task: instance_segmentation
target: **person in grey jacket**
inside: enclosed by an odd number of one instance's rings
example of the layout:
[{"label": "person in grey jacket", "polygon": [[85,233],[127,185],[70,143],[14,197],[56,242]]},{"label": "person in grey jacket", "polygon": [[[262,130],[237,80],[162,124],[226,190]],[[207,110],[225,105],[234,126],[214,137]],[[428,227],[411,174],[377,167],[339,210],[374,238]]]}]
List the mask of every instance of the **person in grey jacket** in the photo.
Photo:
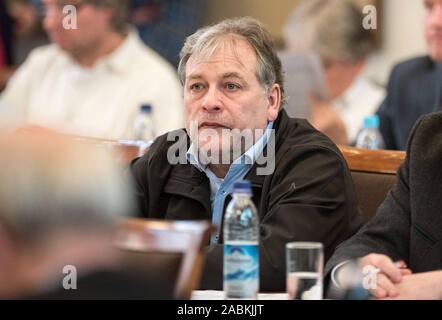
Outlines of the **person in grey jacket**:
[{"label": "person in grey jacket", "polygon": [[333,284],[339,286],[340,274],[349,260],[358,259],[361,267],[372,266],[378,269],[376,281],[376,288],[372,288],[373,295],[378,298],[419,299],[442,299],[442,215],[440,211],[442,204],[442,171],[440,167],[442,160],[442,113],[434,113],[422,117],[416,124],[411,134],[409,142],[405,161],[398,171],[396,183],[379,208],[376,216],[355,235],[340,245],[326,266],[326,272],[331,278]]}]

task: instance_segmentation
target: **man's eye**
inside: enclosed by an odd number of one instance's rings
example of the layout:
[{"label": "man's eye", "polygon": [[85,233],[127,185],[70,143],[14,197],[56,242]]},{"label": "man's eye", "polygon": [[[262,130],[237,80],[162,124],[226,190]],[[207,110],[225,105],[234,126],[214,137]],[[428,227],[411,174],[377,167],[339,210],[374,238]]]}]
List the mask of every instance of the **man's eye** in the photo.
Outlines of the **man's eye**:
[{"label": "man's eye", "polygon": [[203,89],[203,85],[202,84],[196,83],[197,84],[193,84],[190,86],[190,90],[195,91],[201,91]]},{"label": "man's eye", "polygon": [[227,90],[232,91],[234,91],[240,88],[237,84],[231,83],[227,83],[226,86]]}]

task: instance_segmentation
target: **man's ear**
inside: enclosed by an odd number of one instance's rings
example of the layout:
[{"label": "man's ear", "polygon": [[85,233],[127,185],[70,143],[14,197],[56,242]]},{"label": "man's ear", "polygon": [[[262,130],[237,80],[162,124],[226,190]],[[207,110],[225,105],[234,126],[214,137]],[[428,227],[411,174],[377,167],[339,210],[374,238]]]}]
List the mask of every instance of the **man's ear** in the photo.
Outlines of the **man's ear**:
[{"label": "man's ear", "polygon": [[268,91],[268,106],[267,113],[268,121],[275,121],[278,116],[279,111],[281,104],[281,88],[279,84],[273,84],[271,88]]}]

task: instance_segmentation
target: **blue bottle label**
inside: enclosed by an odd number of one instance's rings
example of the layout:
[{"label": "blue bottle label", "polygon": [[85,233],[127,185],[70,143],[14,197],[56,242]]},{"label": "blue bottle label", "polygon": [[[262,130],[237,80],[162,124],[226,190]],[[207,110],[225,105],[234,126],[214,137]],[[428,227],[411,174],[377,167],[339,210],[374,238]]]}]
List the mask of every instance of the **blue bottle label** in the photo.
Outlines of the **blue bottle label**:
[{"label": "blue bottle label", "polygon": [[227,298],[255,298],[259,290],[259,254],[258,245],[255,243],[246,243],[242,242],[234,243],[224,244],[224,290]]}]

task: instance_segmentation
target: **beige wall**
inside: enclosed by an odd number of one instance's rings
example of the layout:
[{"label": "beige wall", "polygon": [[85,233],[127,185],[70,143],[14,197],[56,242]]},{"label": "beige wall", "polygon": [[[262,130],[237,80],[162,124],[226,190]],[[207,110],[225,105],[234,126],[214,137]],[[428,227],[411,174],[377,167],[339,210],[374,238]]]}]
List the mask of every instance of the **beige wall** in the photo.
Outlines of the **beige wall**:
[{"label": "beige wall", "polygon": [[[423,37],[423,33],[422,22],[424,10],[422,4],[422,0],[383,0],[383,8],[382,23],[379,24],[382,35],[382,44],[380,49],[370,60],[367,66],[366,75],[371,79],[381,84],[385,84],[392,67],[397,62],[407,58],[425,53],[425,43]],[[299,0],[208,0],[208,9],[206,23],[213,23],[227,17],[231,17],[248,15],[256,18],[265,23],[269,30],[278,40],[282,40],[282,28],[288,16]]]},{"label": "beige wall", "polygon": [[367,67],[367,75],[372,79],[382,84],[384,84],[388,79],[389,74],[393,65],[402,60],[415,56],[425,54],[426,47],[423,35],[423,23],[424,9],[422,4],[423,0],[384,0],[384,11],[382,32],[383,34],[383,42],[380,51],[374,55]]},{"label": "beige wall", "polygon": [[282,40],[282,28],[289,14],[296,5],[299,0],[208,0],[208,10],[206,19],[206,23],[213,23],[225,18],[241,16],[251,16],[265,23],[270,32],[274,35],[277,40]]}]

